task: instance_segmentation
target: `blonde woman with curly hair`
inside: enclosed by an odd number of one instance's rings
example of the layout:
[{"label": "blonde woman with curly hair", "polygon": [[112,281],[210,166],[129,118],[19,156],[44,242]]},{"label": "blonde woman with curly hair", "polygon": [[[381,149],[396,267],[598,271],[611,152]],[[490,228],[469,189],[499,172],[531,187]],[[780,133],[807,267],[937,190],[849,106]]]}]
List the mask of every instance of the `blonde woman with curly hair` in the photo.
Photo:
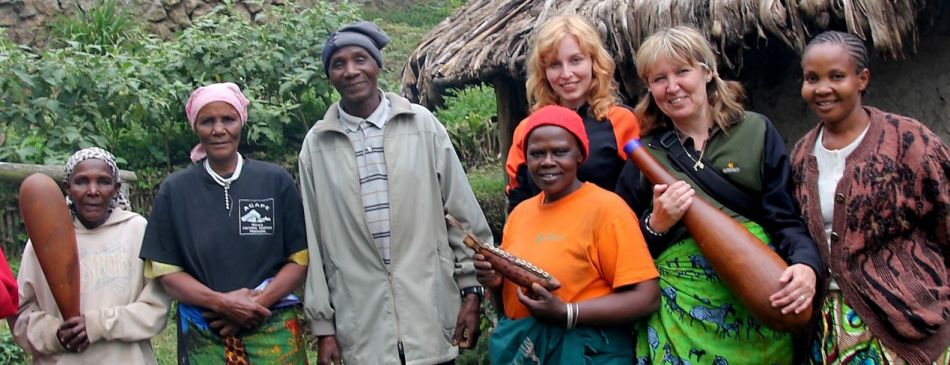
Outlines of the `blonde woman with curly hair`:
[{"label": "blonde woman with curly hair", "polygon": [[[586,162],[579,167],[577,174],[580,181],[593,183],[608,190],[613,190],[626,157],[622,149],[623,144],[639,135],[639,125],[632,111],[619,103],[614,78],[615,64],[603,45],[602,39],[594,27],[578,15],[564,15],[551,18],[538,30],[527,62],[528,78],[526,83],[532,112],[548,105],[558,105],[574,110],[583,118],[584,126],[590,140],[590,154]],[[508,206],[509,211],[522,201],[535,195],[541,191],[532,181],[525,162],[524,149],[521,144],[524,132],[522,122],[515,131],[511,148],[506,162]]]},{"label": "blonde woman with curly hair", "polygon": [[660,275],[661,305],[659,310],[637,326],[637,361],[644,364],[690,361],[760,364],[792,364],[794,353],[791,334],[774,331],[759,324],[709,264],[696,242],[679,221],[698,195],[745,225],[748,231],[767,243],[790,265],[780,278],[782,289],[770,295],[771,305],[787,313],[799,313],[812,304],[817,276],[822,267],[816,246],[799,215],[789,184],[790,170],[783,140],[767,117],[742,109],[742,85],[721,79],[717,71],[717,60],[705,36],[685,26],[662,30],[648,37],[637,51],[636,61],[639,75],[649,90],[635,109],[645,132],[641,144],[680,181],[669,185],[650,183],[631,162],[624,168],[615,190],[641,218],[640,225]]}]

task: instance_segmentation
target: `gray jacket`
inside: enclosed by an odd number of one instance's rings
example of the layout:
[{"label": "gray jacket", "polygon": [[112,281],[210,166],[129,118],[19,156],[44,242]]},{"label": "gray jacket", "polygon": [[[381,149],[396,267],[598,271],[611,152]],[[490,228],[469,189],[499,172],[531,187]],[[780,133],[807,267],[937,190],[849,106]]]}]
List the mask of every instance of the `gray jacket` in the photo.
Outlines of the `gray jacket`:
[{"label": "gray jacket", "polygon": [[391,112],[384,131],[385,158],[388,171],[391,226],[391,264],[388,269],[381,259],[366,223],[361,200],[359,179],[353,147],[339,121],[339,105],[334,103],[306,136],[299,157],[301,188],[311,260],[305,287],[305,312],[315,335],[335,334],[347,364],[399,364],[398,343],[402,343],[408,364],[430,364],[448,361],[458,356],[458,348],[451,343],[461,302],[460,288],[476,285],[470,250],[462,242],[462,233],[447,229],[442,210],[448,211],[481,238],[491,243],[491,233],[445,129],[430,111],[395,94],[385,93],[391,104]]}]

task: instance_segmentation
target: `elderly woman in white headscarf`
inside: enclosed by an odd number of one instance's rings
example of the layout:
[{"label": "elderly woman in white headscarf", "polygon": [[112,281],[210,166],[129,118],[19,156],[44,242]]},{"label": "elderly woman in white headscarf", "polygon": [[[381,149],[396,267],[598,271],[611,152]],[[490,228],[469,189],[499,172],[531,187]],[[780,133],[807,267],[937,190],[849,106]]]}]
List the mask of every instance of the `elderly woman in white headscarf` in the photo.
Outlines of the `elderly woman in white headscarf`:
[{"label": "elderly woman in white headscarf", "polygon": [[36,257],[32,244],[28,242],[24,251],[18,276],[20,307],[14,329],[15,342],[32,354],[34,364],[86,364],[94,362],[105,364],[124,363],[157,364],[150,341],[165,325],[170,300],[159,284],[143,276],[143,263],[138,257],[147,221],[141,216],[128,210],[128,201],[120,190],[121,184],[114,156],[105,150],[93,147],[77,151],[67,162],[65,172],[66,199],[74,220],[80,268],[80,291],[81,317],[62,318]]},{"label": "elderly woman in white headscarf", "polygon": [[248,120],[248,100],[234,83],[218,83],[195,89],[185,107],[187,117],[200,142],[192,152],[193,165],[170,175],[161,185],[153,207],[141,254],[146,261],[146,276],[158,278],[168,293],[179,302],[179,364],[302,364],[306,362],[306,352],[297,316],[300,300],[290,293],[304,281],[308,259],[302,202],[293,179],[286,170],[274,164],[244,158],[238,151],[243,126]]}]

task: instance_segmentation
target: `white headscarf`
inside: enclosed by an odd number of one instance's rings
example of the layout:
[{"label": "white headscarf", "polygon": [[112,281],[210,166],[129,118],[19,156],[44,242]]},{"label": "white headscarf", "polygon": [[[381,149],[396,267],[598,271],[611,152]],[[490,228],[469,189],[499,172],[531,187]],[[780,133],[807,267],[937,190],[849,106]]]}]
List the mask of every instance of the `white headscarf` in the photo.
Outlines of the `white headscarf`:
[{"label": "white headscarf", "polygon": [[[65,167],[65,173],[64,182],[68,182],[75,167],[81,162],[90,159],[98,159],[106,162],[111,168],[113,177],[115,181],[121,183],[121,180],[114,156],[109,152],[103,149],[96,147],[88,147],[80,150],[74,153],[68,160]],[[128,200],[124,193],[120,190],[112,199],[110,206],[113,208],[118,208],[124,210],[130,210],[130,205]],[[70,195],[67,193],[66,198],[67,203],[71,211],[75,208]]]}]

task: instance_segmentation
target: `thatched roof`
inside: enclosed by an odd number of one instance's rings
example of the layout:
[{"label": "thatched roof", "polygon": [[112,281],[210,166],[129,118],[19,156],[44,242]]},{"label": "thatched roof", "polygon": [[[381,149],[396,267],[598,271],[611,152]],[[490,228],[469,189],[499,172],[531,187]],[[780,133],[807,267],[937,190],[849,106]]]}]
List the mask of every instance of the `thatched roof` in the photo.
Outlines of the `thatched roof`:
[{"label": "thatched roof", "polygon": [[534,30],[548,18],[563,13],[577,13],[591,20],[599,30],[609,51],[615,56],[623,89],[630,95],[635,94],[637,82],[632,59],[642,39],[659,29],[675,25],[690,25],[703,31],[718,49],[723,58],[723,67],[741,68],[743,49],[758,47],[770,40],[779,40],[788,47],[801,52],[808,39],[825,29],[845,29],[871,42],[878,52],[891,58],[901,58],[908,52],[914,52],[917,41],[918,17],[926,6],[937,7],[940,1],[908,0],[612,0],[599,1],[578,0],[471,0],[432,30],[411,54],[402,76],[403,93],[427,105],[438,104],[445,89],[489,81],[493,76],[504,75],[516,80],[524,80],[524,59],[528,52]]}]

